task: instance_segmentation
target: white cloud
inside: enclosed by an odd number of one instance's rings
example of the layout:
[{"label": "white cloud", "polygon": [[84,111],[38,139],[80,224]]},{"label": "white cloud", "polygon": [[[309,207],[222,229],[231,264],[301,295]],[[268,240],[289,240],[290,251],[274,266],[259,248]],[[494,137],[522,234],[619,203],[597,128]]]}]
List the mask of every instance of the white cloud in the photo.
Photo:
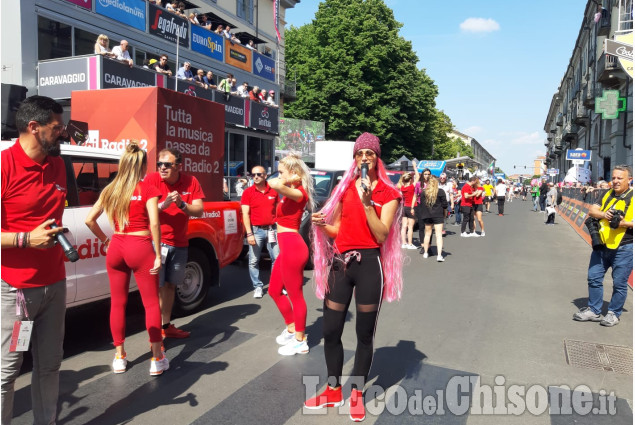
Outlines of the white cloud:
[{"label": "white cloud", "polygon": [[467,135],[472,136],[476,135],[482,132],[483,130],[481,127],[477,126],[472,126],[470,127],[469,127],[463,131],[462,132]]},{"label": "white cloud", "polygon": [[511,140],[511,144],[516,145],[529,145],[544,144],[544,133],[536,131],[531,133],[521,133]]},{"label": "white cloud", "polygon": [[472,18],[467,19],[460,24],[460,29],[465,32],[482,33],[497,31],[500,29],[500,25],[494,20],[490,18],[489,19],[481,18]]}]

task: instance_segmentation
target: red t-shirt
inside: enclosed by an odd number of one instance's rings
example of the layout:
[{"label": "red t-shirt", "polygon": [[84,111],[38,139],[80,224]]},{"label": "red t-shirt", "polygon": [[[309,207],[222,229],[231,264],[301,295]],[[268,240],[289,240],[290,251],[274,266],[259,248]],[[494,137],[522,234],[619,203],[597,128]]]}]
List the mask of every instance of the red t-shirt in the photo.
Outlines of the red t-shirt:
[{"label": "red t-shirt", "polygon": [[[404,208],[412,208],[412,202],[415,192],[415,185],[411,184],[407,186],[401,186],[401,188],[400,188],[404,202]],[[415,200],[415,206],[419,203]]]},{"label": "red t-shirt", "polygon": [[477,191],[478,190],[482,191],[481,195],[472,198],[474,201],[474,205],[482,205],[483,203],[483,194],[484,188],[482,187],[477,187]]},{"label": "red t-shirt", "polygon": [[286,196],[281,199],[277,206],[276,213],[276,223],[287,228],[299,230],[302,216],[305,206],[308,201],[308,197],[305,190],[301,185],[297,189],[302,192],[302,196],[301,200],[296,202]]},{"label": "red t-shirt", "polygon": [[462,188],[461,191],[461,201],[460,205],[463,206],[468,206],[470,207],[474,205],[473,197],[468,198],[464,195],[469,194],[473,194],[474,190],[469,183],[465,183]]},{"label": "red t-shirt", "polygon": [[[354,249],[369,249],[381,247],[372,233],[368,225],[364,208],[359,197],[355,183],[353,180],[341,199],[341,220],[338,234],[335,240],[335,245],[337,252],[342,253]],[[374,207],[378,217],[381,217],[381,212],[383,205],[395,199],[401,199],[400,193],[394,188],[387,185],[379,180],[372,193],[371,200],[375,203]]]},{"label": "red t-shirt", "polygon": [[[189,217],[186,213],[177,207],[175,202],[168,207],[160,211],[159,216],[161,224],[161,242],[176,247],[187,247],[189,243],[187,236],[187,228]],[[170,185],[161,179],[160,173],[156,172],[147,176],[144,180],[147,184],[154,186],[159,189],[161,195],[159,203],[165,200],[168,194],[174,191],[178,191],[183,201],[190,204],[195,200],[204,199],[204,194],[198,180],[193,176],[181,173],[179,174],[179,178],[174,185]]]},{"label": "red t-shirt", "polygon": [[[49,218],[55,219],[57,225],[61,227],[67,192],[66,172],[63,160],[59,157],[47,156],[43,164],[38,164],[26,155],[18,141],[10,148],[1,152],[1,202],[2,206],[1,225],[2,232],[30,232]],[[2,248],[1,263],[2,280],[17,288],[26,288],[46,286],[64,279],[66,275],[62,249],[59,244],[49,249],[19,248]]]},{"label": "red t-shirt", "polygon": [[278,200],[278,194],[266,183],[264,191],[260,192],[255,185],[251,186],[244,190],[241,199],[241,205],[248,205],[250,208],[250,220],[252,225],[259,226],[267,226],[275,223],[276,207]]},{"label": "red t-shirt", "polygon": [[152,185],[148,184],[144,181],[140,181],[136,187],[130,202],[129,211],[128,225],[122,229],[119,228],[119,223],[114,219],[115,231],[124,233],[128,233],[149,230],[149,218],[146,206],[147,201],[152,198],[161,196],[159,189]]}]

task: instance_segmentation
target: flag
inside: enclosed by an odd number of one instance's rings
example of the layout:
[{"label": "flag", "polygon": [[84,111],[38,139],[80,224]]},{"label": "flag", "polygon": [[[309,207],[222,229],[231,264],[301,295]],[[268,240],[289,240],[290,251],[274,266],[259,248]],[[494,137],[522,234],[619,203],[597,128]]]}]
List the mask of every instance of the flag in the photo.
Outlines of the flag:
[{"label": "flag", "polygon": [[494,166],[494,161],[489,165],[488,169],[488,173],[490,174],[494,174],[495,167]]},{"label": "flag", "polygon": [[281,39],[280,33],[279,30],[279,14],[280,0],[274,0],[273,16],[274,22],[274,26],[276,33],[278,45],[280,43]]}]

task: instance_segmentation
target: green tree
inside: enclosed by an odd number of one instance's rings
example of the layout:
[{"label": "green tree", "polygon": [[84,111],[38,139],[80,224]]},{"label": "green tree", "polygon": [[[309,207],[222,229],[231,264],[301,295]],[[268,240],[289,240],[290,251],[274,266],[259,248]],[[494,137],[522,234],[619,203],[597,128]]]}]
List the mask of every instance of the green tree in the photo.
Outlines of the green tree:
[{"label": "green tree", "polygon": [[382,155],[387,162],[403,155],[422,158],[432,153],[432,126],[436,115],[435,102],[438,90],[426,72],[416,67],[418,59],[412,48],[412,44],[398,34],[401,24],[394,19],[393,11],[381,0],[326,0],[320,4],[314,20],[300,28],[292,27],[286,31],[285,55],[287,72],[295,72],[297,77],[297,100],[285,105],[285,116],[325,122],[327,139],[352,140],[365,131],[375,133],[382,141]]},{"label": "green tree", "polygon": [[442,111],[436,109],[434,122],[432,126],[432,138],[434,149],[431,159],[438,160],[445,160],[455,158],[458,156],[468,156],[473,159],[473,152],[471,147],[458,138],[448,136],[454,127],[449,117]]}]

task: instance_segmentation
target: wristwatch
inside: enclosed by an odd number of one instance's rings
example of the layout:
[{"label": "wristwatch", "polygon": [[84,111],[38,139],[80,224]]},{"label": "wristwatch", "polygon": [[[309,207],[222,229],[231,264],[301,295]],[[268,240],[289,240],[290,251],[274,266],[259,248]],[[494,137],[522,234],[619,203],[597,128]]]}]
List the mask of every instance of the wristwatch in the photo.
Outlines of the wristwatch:
[{"label": "wristwatch", "polygon": [[187,203],[183,201],[181,205],[180,207],[179,205],[179,209],[183,210],[181,211],[186,211],[187,205]]}]

